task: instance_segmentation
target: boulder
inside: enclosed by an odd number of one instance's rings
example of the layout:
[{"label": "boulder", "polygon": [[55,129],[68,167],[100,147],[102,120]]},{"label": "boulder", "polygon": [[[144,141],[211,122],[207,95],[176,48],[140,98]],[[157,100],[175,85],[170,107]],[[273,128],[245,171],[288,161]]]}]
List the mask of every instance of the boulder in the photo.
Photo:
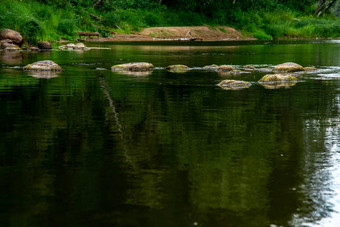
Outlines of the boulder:
[{"label": "boulder", "polygon": [[223,80],[217,85],[224,89],[229,90],[236,90],[248,88],[252,85],[250,82],[237,80]]},{"label": "boulder", "polygon": [[20,33],[10,29],[1,29],[0,32],[0,39],[7,39],[12,40],[12,41],[14,44],[21,45],[23,41],[23,37],[20,34]]},{"label": "boulder", "polygon": [[44,50],[48,49],[52,49],[51,44],[50,42],[44,41],[39,41],[38,44],[38,48]]},{"label": "boulder", "polygon": [[4,50],[7,51],[20,51],[21,50],[19,46],[18,45],[6,43],[4,46]]},{"label": "boulder", "polygon": [[184,65],[169,65],[171,66],[167,66],[166,68],[169,72],[176,73],[183,73],[188,71],[191,69],[188,66]]},{"label": "boulder", "polygon": [[223,65],[219,66],[216,70],[219,72],[226,72],[233,71],[234,70],[233,66],[229,65]]},{"label": "boulder", "polygon": [[35,71],[60,71],[63,69],[60,66],[52,61],[48,60],[44,60],[46,61],[41,61],[33,63],[28,65],[23,68],[24,70]]},{"label": "boulder", "polygon": [[279,72],[295,72],[304,71],[304,68],[300,65],[292,62],[288,62],[286,63],[285,63],[278,65],[274,67],[274,71]]},{"label": "boulder", "polygon": [[315,67],[304,67],[304,71],[314,71],[319,70]]},{"label": "boulder", "polygon": [[111,67],[111,70],[114,71],[130,71],[137,72],[152,71],[154,67],[151,63],[143,62],[138,62],[134,63],[130,63],[115,65]]},{"label": "boulder", "polygon": [[297,78],[291,75],[281,74],[270,74],[262,77],[258,82],[261,83],[269,83],[286,82],[296,82],[297,80]]},{"label": "boulder", "polygon": [[4,49],[10,45],[8,44],[13,44],[12,40],[6,39],[0,41],[0,45],[1,49]]}]

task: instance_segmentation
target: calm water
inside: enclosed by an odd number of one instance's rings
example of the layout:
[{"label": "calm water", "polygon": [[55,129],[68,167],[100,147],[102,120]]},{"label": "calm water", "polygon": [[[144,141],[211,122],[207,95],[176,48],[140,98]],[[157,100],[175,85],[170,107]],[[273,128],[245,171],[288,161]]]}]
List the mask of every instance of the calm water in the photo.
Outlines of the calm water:
[{"label": "calm water", "polygon": [[[92,43],[87,45],[101,48],[84,52],[0,53],[0,226],[224,226],[340,226],[340,41],[326,41],[310,43],[197,43],[194,47],[183,44],[134,44]],[[246,90],[228,91],[215,86],[223,79],[240,79],[255,82],[267,73],[259,71],[237,75],[221,75],[215,72],[203,71],[201,67],[211,64],[231,64],[238,68],[251,64],[259,68],[267,68],[288,61],[320,68],[317,72],[300,75],[300,82],[290,88],[268,89],[256,83]],[[57,77],[49,79],[36,78],[34,74],[22,71],[22,67],[36,60],[54,60],[65,69]],[[150,76],[127,75],[111,72],[110,67],[115,64],[138,61],[151,62],[157,67]],[[194,69],[184,74],[169,74],[163,67],[181,63]]]}]

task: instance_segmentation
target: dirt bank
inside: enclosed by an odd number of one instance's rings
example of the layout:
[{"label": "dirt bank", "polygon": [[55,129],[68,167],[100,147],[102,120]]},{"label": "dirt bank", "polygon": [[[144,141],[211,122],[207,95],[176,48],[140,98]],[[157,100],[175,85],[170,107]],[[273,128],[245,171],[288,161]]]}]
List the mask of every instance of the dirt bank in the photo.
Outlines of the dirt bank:
[{"label": "dirt bank", "polygon": [[[139,32],[134,32],[130,34],[115,34],[110,37],[101,37],[98,41],[152,41],[175,40],[191,40],[214,41],[239,40],[254,40],[254,38],[245,35],[231,27],[221,26],[212,27],[210,26],[188,26],[186,27],[156,27],[148,28],[144,29]],[[94,41],[98,39],[93,38]]]}]

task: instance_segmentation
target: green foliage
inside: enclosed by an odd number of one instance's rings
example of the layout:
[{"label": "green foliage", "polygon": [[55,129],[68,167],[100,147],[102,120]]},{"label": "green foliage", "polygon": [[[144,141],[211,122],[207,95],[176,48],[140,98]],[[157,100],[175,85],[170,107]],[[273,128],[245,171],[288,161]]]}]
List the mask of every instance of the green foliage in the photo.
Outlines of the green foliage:
[{"label": "green foliage", "polygon": [[[232,26],[243,31],[254,34],[254,37],[261,39],[268,39],[286,37],[333,37],[340,36],[340,26],[338,20],[330,16],[319,18],[311,17],[316,7],[316,2],[311,0],[302,0],[298,2],[292,0],[282,1],[260,0],[256,1],[248,0],[229,1],[225,0],[197,0],[193,1],[179,0],[163,0],[161,5],[158,0],[121,0],[117,1],[103,0],[94,8],[95,0],[24,0],[20,1],[12,0],[0,1],[0,27],[10,28],[21,32],[26,40],[34,44],[39,39],[52,40],[57,40],[61,38],[74,39],[76,31],[87,31],[92,32],[97,31],[104,35],[113,30],[123,32],[137,31],[144,27],[167,26],[194,26],[207,24],[212,25],[223,25]],[[92,16],[95,15],[99,20]]]},{"label": "green foliage", "polygon": [[43,35],[43,30],[38,21],[34,20],[31,20],[22,25],[21,29],[21,33],[29,43],[36,44],[38,40],[39,37],[40,39]]},{"label": "green foliage", "polygon": [[254,32],[254,37],[260,40],[272,40],[273,38],[272,36],[267,34],[263,31],[262,30],[258,30]]}]

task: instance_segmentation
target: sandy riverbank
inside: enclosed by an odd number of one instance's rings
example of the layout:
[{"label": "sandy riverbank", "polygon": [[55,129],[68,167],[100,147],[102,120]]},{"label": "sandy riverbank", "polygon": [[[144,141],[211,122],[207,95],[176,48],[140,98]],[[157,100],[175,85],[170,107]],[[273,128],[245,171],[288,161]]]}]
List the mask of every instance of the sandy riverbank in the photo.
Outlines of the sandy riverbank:
[{"label": "sandy riverbank", "polygon": [[130,34],[113,34],[109,37],[92,38],[86,41],[100,41],[104,42],[109,41],[153,41],[178,40],[183,39],[203,41],[217,41],[240,40],[256,40],[255,38],[245,35],[233,28],[225,26],[218,26],[214,27],[208,26],[187,26],[185,27],[158,27],[146,28],[138,32],[133,32]]}]

